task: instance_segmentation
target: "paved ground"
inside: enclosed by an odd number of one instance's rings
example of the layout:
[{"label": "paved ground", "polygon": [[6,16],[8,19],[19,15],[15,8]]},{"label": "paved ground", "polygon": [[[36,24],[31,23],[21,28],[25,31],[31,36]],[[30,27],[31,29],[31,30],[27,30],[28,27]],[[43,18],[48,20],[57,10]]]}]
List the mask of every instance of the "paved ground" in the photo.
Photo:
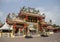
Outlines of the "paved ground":
[{"label": "paved ground", "polygon": [[60,42],[60,33],[56,33],[52,35],[51,35],[48,37],[36,37],[28,39],[24,38],[20,37],[22,38],[13,38],[15,39],[11,38],[0,38],[0,42]]}]

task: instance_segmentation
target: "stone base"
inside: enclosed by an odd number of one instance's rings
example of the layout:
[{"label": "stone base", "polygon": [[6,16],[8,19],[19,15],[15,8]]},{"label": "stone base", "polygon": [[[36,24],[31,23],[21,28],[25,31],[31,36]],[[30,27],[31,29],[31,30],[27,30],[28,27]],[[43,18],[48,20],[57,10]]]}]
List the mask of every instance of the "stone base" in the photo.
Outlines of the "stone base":
[{"label": "stone base", "polygon": [[31,36],[25,36],[25,38],[34,38]]},{"label": "stone base", "polygon": [[1,34],[0,32],[0,36],[1,38]]},{"label": "stone base", "polygon": [[11,38],[12,38],[16,37],[12,34],[14,33],[11,33]]},{"label": "stone base", "polygon": [[48,35],[40,35],[43,37],[48,37]]}]

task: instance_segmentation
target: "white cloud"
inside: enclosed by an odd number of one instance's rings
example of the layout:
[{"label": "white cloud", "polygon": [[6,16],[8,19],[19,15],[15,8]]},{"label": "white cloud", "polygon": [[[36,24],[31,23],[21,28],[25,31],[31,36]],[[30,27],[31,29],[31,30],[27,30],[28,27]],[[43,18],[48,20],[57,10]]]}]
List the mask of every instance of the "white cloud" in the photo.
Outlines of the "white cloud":
[{"label": "white cloud", "polygon": [[8,3],[12,1],[13,0],[1,0],[1,2],[5,2]]},{"label": "white cloud", "polygon": [[0,18],[2,15],[4,13],[0,11]]},{"label": "white cloud", "polygon": [[6,19],[7,14],[3,13],[5,12],[0,11],[0,20],[4,23]]},{"label": "white cloud", "polygon": [[14,2],[23,1],[21,0],[1,0],[1,2],[8,3]]},{"label": "white cloud", "polygon": [[0,19],[2,22],[3,16],[3,12],[0,11]]},{"label": "white cloud", "polygon": [[10,3],[14,1],[15,0],[1,0],[2,3]]},{"label": "white cloud", "polygon": [[52,8],[51,12],[54,16],[55,22],[56,23],[60,25],[60,18],[59,20],[60,16],[60,7],[58,6],[56,6]]}]

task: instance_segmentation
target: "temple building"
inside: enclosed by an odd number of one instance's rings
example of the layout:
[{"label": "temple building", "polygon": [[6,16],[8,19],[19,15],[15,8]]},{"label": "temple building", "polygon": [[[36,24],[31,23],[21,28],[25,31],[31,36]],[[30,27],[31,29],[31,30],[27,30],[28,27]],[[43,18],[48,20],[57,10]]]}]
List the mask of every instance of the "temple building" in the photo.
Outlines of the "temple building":
[{"label": "temple building", "polygon": [[39,12],[40,11],[33,8],[27,7],[29,8],[23,7],[23,8],[22,7],[20,11],[17,16],[16,14],[15,16],[15,13],[12,13],[12,16],[10,16],[10,12],[8,15],[6,19],[6,21],[9,25],[13,25],[13,35],[27,35],[29,31],[31,35],[38,34],[44,30],[42,29],[46,29],[47,25],[48,26],[46,21],[45,23],[45,16],[46,18],[45,14],[40,15],[42,14]]}]

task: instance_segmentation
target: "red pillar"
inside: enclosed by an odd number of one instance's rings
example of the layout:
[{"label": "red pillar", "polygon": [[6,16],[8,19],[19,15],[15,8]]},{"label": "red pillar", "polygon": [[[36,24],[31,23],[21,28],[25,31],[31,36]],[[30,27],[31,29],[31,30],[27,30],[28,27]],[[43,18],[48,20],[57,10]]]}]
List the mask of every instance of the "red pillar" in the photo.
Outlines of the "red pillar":
[{"label": "red pillar", "polygon": [[28,25],[24,24],[24,28],[28,27],[26,26]]},{"label": "red pillar", "polygon": [[16,29],[16,24],[14,22],[13,27],[13,29]]},{"label": "red pillar", "polygon": [[[42,24],[39,25],[39,30],[42,31],[43,31],[43,27]],[[42,22],[42,17],[39,17],[38,19],[40,23]]]},{"label": "red pillar", "polygon": [[40,30],[42,33],[43,29],[43,26],[40,26]]},{"label": "red pillar", "polygon": [[26,32],[26,36],[28,31],[27,24],[24,24],[24,27],[26,31],[25,34]]},{"label": "red pillar", "polygon": [[28,20],[28,16],[26,14],[26,22]]}]

